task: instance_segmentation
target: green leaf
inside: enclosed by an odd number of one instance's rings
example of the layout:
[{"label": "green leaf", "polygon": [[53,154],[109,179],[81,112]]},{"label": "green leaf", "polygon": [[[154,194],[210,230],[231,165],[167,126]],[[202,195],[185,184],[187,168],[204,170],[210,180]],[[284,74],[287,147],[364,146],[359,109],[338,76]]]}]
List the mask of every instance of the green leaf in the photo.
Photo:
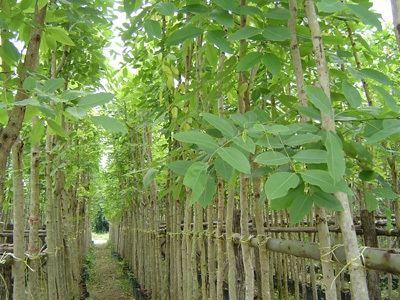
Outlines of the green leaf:
[{"label": "green leaf", "polygon": [[325,131],[326,135],[325,146],[327,150],[328,156],[327,160],[328,168],[329,175],[334,179],[334,182],[337,182],[342,179],[345,173],[346,167],[344,156],[341,143],[338,137],[333,132],[329,131]]},{"label": "green leaf", "polygon": [[262,15],[262,12],[258,7],[245,5],[241,5],[234,9],[233,12],[238,15],[254,15],[259,14],[257,15]]},{"label": "green leaf", "polygon": [[[212,177],[208,176],[206,185],[204,190],[197,201],[201,207],[202,206],[205,209],[211,202],[212,201],[216,191],[216,185],[215,181]],[[193,204],[193,196],[192,198],[189,204]]]},{"label": "green leaf", "polygon": [[244,173],[249,174],[251,173],[251,169],[249,161],[247,157],[239,150],[235,148],[231,147],[228,147],[224,148],[218,148],[217,153],[220,157],[221,158],[235,169],[239,171]]},{"label": "green leaf", "polygon": [[364,170],[360,172],[358,176],[361,180],[366,181],[372,181],[378,178],[379,176],[379,174],[372,170]]},{"label": "green leaf", "polygon": [[37,87],[37,81],[36,79],[32,77],[29,77],[25,79],[23,84],[23,88],[28,91],[32,91],[36,89]]},{"label": "green leaf", "polygon": [[203,31],[203,30],[194,26],[190,25],[189,25],[177,30],[174,32],[166,39],[165,44],[168,46],[177,45],[188,39],[192,39],[200,35]]},{"label": "green leaf", "polygon": [[40,142],[41,138],[43,137],[45,132],[45,128],[44,124],[42,120],[38,120],[40,121],[36,122],[32,129],[30,137],[31,146],[33,146]]},{"label": "green leaf", "polygon": [[222,51],[226,53],[233,54],[233,50],[230,46],[230,43],[225,39],[226,32],[222,30],[212,30],[214,31],[209,31],[205,37],[205,39],[209,42],[213,44]]},{"label": "green leaf", "polygon": [[368,77],[375,80],[384,85],[389,86],[393,85],[393,83],[389,78],[388,76],[381,72],[373,69],[366,68],[359,71],[362,74],[366,77]]},{"label": "green leaf", "polygon": [[385,102],[386,105],[394,112],[398,113],[399,111],[399,106],[398,106],[396,101],[392,95],[391,95],[382,87],[374,85],[372,85],[372,88],[379,92]]},{"label": "green leaf", "polygon": [[230,140],[238,134],[238,131],[231,121],[228,119],[217,116],[213,114],[207,113],[202,113],[202,117],[210,124],[221,132],[223,136]]},{"label": "green leaf", "polygon": [[322,89],[318,87],[309,85],[305,87],[305,90],[311,103],[316,107],[333,119],[333,111],[331,101]]},{"label": "green leaf", "polygon": [[66,90],[62,93],[61,97],[63,100],[68,101],[74,100],[80,97],[85,96],[89,93],[81,91],[75,90]]},{"label": "green leaf", "polygon": [[319,206],[325,208],[329,210],[339,211],[343,211],[344,210],[342,206],[340,201],[333,195],[329,193],[321,192],[323,191],[317,191],[319,192],[314,192],[312,195],[312,200]]},{"label": "green leaf", "polygon": [[210,11],[209,17],[217,22],[221,25],[226,27],[231,28],[234,26],[234,20],[232,15],[225,10],[218,9],[214,9],[211,13]]},{"label": "green leaf", "polygon": [[366,25],[370,25],[375,26],[379,31],[383,30],[377,14],[369,11],[367,8],[361,5],[350,4],[346,4],[346,6],[349,10],[352,13],[362,20],[361,21]]},{"label": "green leaf", "polygon": [[229,164],[220,158],[218,157],[215,161],[215,169],[218,175],[223,178],[226,182],[230,182],[232,179],[235,172],[234,168]]},{"label": "green leaf", "polygon": [[73,116],[73,117],[77,119],[81,119],[87,115],[88,113],[89,112],[85,109],[80,107],[67,107],[66,110],[66,112]]},{"label": "green leaf", "polygon": [[46,27],[46,33],[50,36],[54,38],[54,39],[62,44],[70,46],[75,46],[74,42],[71,39],[68,35],[68,33],[64,28],[58,27]]},{"label": "green leaf", "polygon": [[228,11],[232,11],[236,9],[239,5],[239,1],[237,0],[217,0],[213,1],[219,6]]},{"label": "green leaf", "polygon": [[182,13],[194,13],[192,14],[201,13],[206,13],[210,11],[209,7],[199,4],[192,4],[182,7],[179,11]]},{"label": "green leaf", "polygon": [[212,153],[216,151],[219,146],[218,145],[216,141],[209,135],[205,133],[197,131],[198,130],[190,130],[183,132],[175,134],[174,134],[173,138],[179,141],[187,143],[192,143],[197,145],[203,150],[207,152],[211,152]]},{"label": "green leaf", "polygon": [[262,57],[263,57],[263,54],[259,52],[253,52],[247,54],[243,57],[240,60],[237,65],[237,70],[240,71],[245,71],[255,66],[260,62]]},{"label": "green leaf", "polygon": [[258,34],[262,31],[260,28],[257,28],[249,26],[246,26],[239,29],[230,35],[227,39],[229,41],[239,40],[243,40],[249,38]]},{"label": "green leaf", "polygon": [[291,35],[290,32],[287,27],[279,26],[266,26],[266,27],[262,33],[265,38],[270,41],[284,41],[290,39]]},{"label": "green leaf", "polygon": [[295,199],[289,209],[290,223],[292,225],[297,223],[303,220],[304,217],[311,212],[313,201],[311,196],[303,194],[299,197]]},{"label": "green leaf", "polygon": [[57,123],[55,121],[51,120],[48,120],[46,121],[51,130],[56,134],[62,137],[66,137],[68,136],[64,129]]},{"label": "green leaf", "polygon": [[268,10],[265,15],[268,19],[285,20],[289,20],[291,16],[289,10],[282,8],[276,7],[278,8],[273,8]]},{"label": "green leaf", "polygon": [[400,196],[399,194],[395,193],[392,189],[386,188],[375,188],[371,191],[377,196],[386,199],[398,199]]},{"label": "green leaf", "polygon": [[291,159],[287,156],[281,153],[274,151],[269,151],[259,154],[254,160],[255,162],[261,164],[269,166],[277,166],[289,163]]},{"label": "green leaf", "polygon": [[274,75],[278,75],[280,73],[281,69],[282,68],[280,59],[275,55],[272,53],[265,53],[262,58],[262,62],[266,67],[269,72]]},{"label": "green leaf", "polygon": [[327,163],[327,152],[323,150],[311,149],[305,149],[307,150],[302,150],[296,153],[292,158],[297,161],[299,162],[313,164]]},{"label": "green leaf", "polygon": [[102,92],[102,93],[88,95],[81,98],[77,105],[77,106],[81,107],[88,108],[94,107],[99,105],[103,105],[111,101],[114,97],[114,95],[110,93],[106,93]]},{"label": "green leaf", "polygon": [[14,45],[14,44],[7,40],[4,40],[3,43],[2,47],[5,54],[10,60],[16,63],[20,60],[21,55],[18,50]]},{"label": "green leaf", "polygon": [[362,99],[358,91],[354,86],[350,84],[346,81],[343,81],[342,86],[342,90],[347,100],[352,107],[356,108],[360,106],[362,102]]},{"label": "green leaf", "polygon": [[366,191],[366,195],[365,199],[366,203],[366,207],[368,211],[368,212],[372,212],[376,210],[378,206],[379,202],[378,200],[373,194],[368,191]]},{"label": "green leaf", "polygon": [[160,2],[154,5],[154,9],[159,13],[166,16],[172,16],[177,10],[176,5],[171,2]]},{"label": "green leaf", "polygon": [[296,173],[288,172],[276,172],[269,177],[265,184],[264,189],[268,199],[271,200],[282,197],[286,196],[291,188],[297,187],[300,182],[300,178]]},{"label": "green leaf", "polygon": [[114,118],[106,116],[92,116],[90,118],[93,124],[99,127],[101,127],[108,131],[113,132],[127,133],[128,131],[125,125],[125,124]]},{"label": "green leaf", "polygon": [[146,173],[143,178],[143,183],[144,187],[149,187],[151,183],[154,179],[157,172],[158,171],[154,168],[150,168]]},{"label": "green leaf", "polygon": [[382,124],[383,124],[383,129],[380,130],[371,135],[370,137],[366,138],[365,142],[368,144],[376,143],[381,142],[381,141],[386,139],[392,135],[397,133],[400,132],[400,120],[394,119],[390,120],[384,120]]},{"label": "green leaf", "polygon": [[305,133],[307,134],[299,134],[291,136],[290,138],[284,141],[285,144],[290,146],[293,147],[294,147],[310,143],[314,143],[320,141],[321,139],[322,138],[318,135],[313,134],[309,133]]},{"label": "green leaf", "polygon": [[193,163],[192,161],[183,161],[179,160],[177,161],[172,162],[168,164],[167,163],[167,167],[173,171],[173,172],[178,174],[184,176],[189,168]]},{"label": "green leaf", "polygon": [[39,100],[35,99],[29,98],[31,99],[27,99],[11,103],[10,105],[15,106],[25,106],[29,105],[36,106],[41,106],[41,104],[37,101]]},{"label": "green leaf", "polygon": [[342,0],[323,0],[320,2],[316,3],[317,7],[319,12],[334,13],[338,12],[344,9],[344,4],[340,1]]},{"label": "green leaf", "polygon": [[198,200],[205,189],[208,178],[207,170],[208,168],[208,164],[201,162],[194,162],[188,169],[184,177],[183,184],[192,189],[191,199],[190,202],[193,203]]},{"label": "green leaf", "polygon": [[248,136],[245,137],[241,136],[237,136],[232,139],[232,140],[235,144],[236,145],[247,152],[252,153],[254,154],[256,145],[255,144],[252,138]]},{"label": "green leaf", "polygon": [[299,198],[304,197],[304,184],[300,184],[299,186],[293,189],[290,189],[287,194],[285,196],[273,199],[269,199],[270,207],[270,209],[275,210],[287,209],[291,206],[294,201],[294,200]]},{"label": "green leaf", "polygon": [[57,78],[53,79],[53,78],[45,81],[44,86],[44,91],[50,93],[54,93],[56,90],[64,85],[64,79],[62,78]]},{"label": "green leaf", "polygon": [[344,180],[342,180],[335,184],[333,179],[327,171],[321,170],[306,170],[301,173],[301,177],[302,177],[304,181],[312,185],[318,186],[320,188],[325,192],[329,193],[342,192],[349,194],[353,193],[348,187]]},{"label": "green leaf", "polygon": [[161,26],[159,23],[159,22],[152,20],[145,20],[143,24],[146,32],[149,37],[155,37],[159,39],[162,37],[162,31]]}]

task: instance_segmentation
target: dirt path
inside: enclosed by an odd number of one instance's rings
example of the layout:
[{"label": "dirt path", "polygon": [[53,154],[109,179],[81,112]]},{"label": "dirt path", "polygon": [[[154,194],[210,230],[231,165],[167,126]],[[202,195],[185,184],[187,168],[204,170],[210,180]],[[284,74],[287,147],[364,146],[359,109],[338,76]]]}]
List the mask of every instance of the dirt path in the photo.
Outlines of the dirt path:
[{"label": "dirt path", "polygon": [[131,293],[128,279],[126,277],[122,272],[122,268],[111,254],[111,250],[107,244],[103,243],[99,244],[95,244],[95,249],[94,253],[95,257],[93,266],[91,272],[91,281],[88,283],[87,288],[90,295],[90,300],[133,300],[134,298]]}]

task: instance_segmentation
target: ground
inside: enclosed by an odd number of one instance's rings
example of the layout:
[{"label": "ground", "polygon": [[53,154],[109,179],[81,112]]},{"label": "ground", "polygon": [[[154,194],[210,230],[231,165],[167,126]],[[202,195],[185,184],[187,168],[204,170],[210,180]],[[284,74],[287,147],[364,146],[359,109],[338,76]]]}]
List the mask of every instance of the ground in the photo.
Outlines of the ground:
[{"label": "ground", "polygon": [[90,281],[87,286],[88,291],[90,295],[90,300],[133,300],[134,298],[130,290],[129,280],[126,275],[123,274],[121,265],[111,254],[111,249],[104,236],[102,237],[94,236],[95,251],[94,252],[94,260],[90,275]]}]

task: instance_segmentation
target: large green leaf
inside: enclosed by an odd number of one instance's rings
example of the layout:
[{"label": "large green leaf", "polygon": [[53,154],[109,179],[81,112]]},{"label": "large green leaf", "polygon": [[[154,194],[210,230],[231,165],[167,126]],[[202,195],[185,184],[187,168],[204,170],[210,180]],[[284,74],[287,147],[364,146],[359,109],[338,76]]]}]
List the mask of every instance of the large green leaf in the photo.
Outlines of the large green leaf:
[{"label": "large green leaf", "polygon": [[8,40],[4,40],[3,43],[2,48],[4,52],[4,53],[12,62],[17,63],[19,60],[21,56],[21,55],[18,50],[14,45],[13,43],[12,43]]},{"label": "large green leaf", "polygon": [[344,9],[344,5],[341,0],[323,0],[320,2],[316,3],[317,7],[319,12],[334,13],[338,12]]},{"label": "large green leaf", "polygon": [[297,187],[300,182],[300,178],[296,173],[288,172],[276,172],[269,177],[265,184],[264,189],[268,199],[271,200],[283,197],[287,195],[290,189]]},{"label": "large green leaf", "polygon": [[102,93],[93,94],[82,97],[78,103],[77,106],[88,108],[94,107],[96,106],[105,104],[111,101],[114,97],[114,95],[110,93],[106,93],[102,92]]},{"label": "large green leaf", "polygon": [[44,124],[42,120],[37,121],[35,124],[32,128],[30,138],[31,145],[33,146],[40,142],[41,138],[44,136],[45,128]]},{"label": "large green leaf", "polygon": [[108,131],[112,132],[121,133],[127,133],[128,131],[125,125],[120,121],[114,118],[106,116],[92,116],[90,118],[93,124],[99,127],[101,127]]},{"label": "large green leaf", "polygon": [[203,30],[199,28],[192,25],[188,25],[175,31],[166,39],[165,44],[168,45],[166,46],[177,45],[183,42],[188,39],[192,39],[200,35],[203,31]]},{"label": "large green leaf", "polygon": [[377,14],[370,11],[365,7],[361,5],[351,4],[346,4],[346,6],[349,10],[352,13],[362,20],[361,21],[365,24],[375,26],[378,30],[382,30],[382,27]]},{"label": "large green leaf", "polygon": [[284,141],[284,143],[292,147],[294,147],[310,143],[314,143],[320,141],[321,139],[322,138],[318,135],[313,134],[309,133],[305,133],[307,134],[299,134],[291,136],[291,137]]},{"label": "large green leaf", "polygon": [[[204,208],[206,208],[211,202],[215,194],[216,190],[216,184],[214,178],[208,176],[206,185],[204,190],[200,196],[197,201],[199,205],[200,205]],[[193,196],[189,204],[193,204]]]},{"label": "large green leaf", "polygon": [[145,20],[144,25],[145,30],[146,32],[149,37],[155,37],[160,39],[162,36],[162,31],[160,23],[156,21],[152,20]]},{"label": "large green leaf", "polygon": [[301,177],[302,177],[304,181],[312,185],[314,185],[320,188],[325,192],[328,193],[343,192],[347,194],[351,194],[352,192],[348,187],[344,180],[342,180],[336,183],[336,185],[334,181],[327,171],[321,170],[306,170],[301,173]]},{"label": "large green leaf", "polygon": [[258,34],[262,31],[260,28],[253,27],[249,26],[246,26],[239,29],[230,35],[227,39],[229,41],[237,40],[241,40],[249,38]]},{"label": "large green leaf", "polygon": [[290,158],[286,155],[279,152],[273,151],[269,151],[259,154],[254,160],[254,161],[260,164],[266,165],[269,166],[277,166],[289,163],[290,162]]},{"label": "large green leaf", "polygon": [[301,195],[293,201],[289,209],[290,221],[292,225],[297,223],[303,220],[304,217],[308,214],[309,214],[312,208],[313,200],[311,196],[302,194],[304,195]]},{"label": "large green leaf", "polygon": [[59,27],[46,27],[46,34],[47,34],[52,37],[57,41],[62,44],[69,46],[75,46],[74,42],[73,42],[69,36],[67,31],[63,28]]},{"label": "large green leaf", "polygon": [[246,136],[240,135],[242,136],[237,136],[232,139],[235,145],[239,146],[239,147],[247,152],[252,153],[254,154],[256,146],[252,138],[248,136]]},{"label": "large green leaf", "polygon": [[216,151],[219,146],[218,145],[216,141],[209,135],[205,133],[195,130],[189,130],[187,131],[175,134],[173,138],[179,141],[187,143],[192,143],[197,145],[203,150],[207,152],[211,152],[212,153]]},{"label": "large green leaf", "polygon": [[249,174],[251,173],[251,169],[249,161],[247,157],[239,150],[235,148],[231,147],[226,147],[222,148],[218,148],[217,153],[220,157],[221,158],[235,169],[239,171],[244,173]]},{"label": "large green leaf", "polygon": [[289,10],[286,9],[281,7],[277,7],[268,10],[265,15],[268,19],[287,20],[289,20],[291,16]]},{"label": "large green leaf", "polygon": [[365,199],[366,205],[368,212],[371,212],[376,210],[378,206],[379,202],[378,200],[371,192],[367,191],[366,192]]},{"label": "large green leaf", "polygon": [[66,132],[59,124],[52,120],[48,120],[46,121],[48,125],[52,132],[49,133],[54,133],[62,137],[66,137],[69,135]]},{"label": "large green leaf", "polygon": [[173,171],[173,172],[178,174],[184,176],[189,168],[193,163],[192,161],[185,161],[179,160],[177,161],[172,162],[168,164],[167,163],[167,167]]},{"label": "large green leaf", "polygon": [[271,53],[265,53],[262,58],[262,62],[266,67],[269,72],[274,75],[278,75],[280,73],[281,69],[281,62],[280,60],[275,54]]},{"label": "large green leaf", "polygon": [[44,84],[44,91],[50,93],[54,93],[57,89],[62,87],[64,84],[64,79],[62,78],[52,78],[47,80],[46,80]]},{"label": "large green leaf", "polygon": [[208,178],[207,170],[208,168],[208,164],[201,162],[194,162],[188,169],[185,175],[183,182],[186,186],[192,189],[191,199],[191,203],[192,203],[198,200],[205,189]]},{"label": "large green leaf", "polygon": [[209,31],[205,37],[207,41],[208,41],[218,47],[221,51],[232,54],[233,53],[233,49],[230,46],[229,42],[225,39],[226,32],[222,30],[212,30],[214,31]]},{"label": "large green leaf", "polygon": [[327,163],[327,152],[323,150],[311,149],[305,149],[307,150],[302,150],[296,153],[292,158],[297,161],[299,162],[313,164]]},{"label": "large green leaf", "polygon": [[260,62],[263,55],[262,53],[258,52],[252,52],[247,54],[243,57],[241,59],[238,63],[237,66],[237,70],[240,71],[245,71],[255,66]]},{"label": "large green leaf", "polygon": [[386,105],[394,112],[398,113],[399,111],[399,107],[396,101],[393,96],[382,87],[374,85],[372,85],[372,88],[379,92],[383,99]]},{"label": "large green leaf", "polygon": [[213,2],[219,6],[228,11],[232,11],[236,9],[239,5],[239,0],[216,0]]},{"label": "large green leaf", "polygon": [[221,25],[226,27],[231,28],[234,26],[234,21],[233,17],[228,11],[220,9],[216,9],[212,11],[211,11],[209,15],[209,17],[217,22]]},{"label": "large green leaf", "polygon": [[182,13],[187,13],[198,14],[196,13],[202,14],[206,13],[210,11],[209,7],[199,4],[190,4],[183,7],[179,10]]},{"label": "large green leaf", "polygon": [[232,179],[235,172],[235,169],[229,164],[223,160],[219,157],[215,160],[215,169],[218,175],[224,179],[225,181],[230,182]]},{"label": "large green leaf", "polygon": [[294,200],[300,198],[304,196],[304,184],[299,184],[296,188],[292,189],[291,188],[285,196],[273,199],[269,199],[270,207],[270,209],[275,210],[288,209],[292,204]]},{"label": "large green leaf", "polygon": [[369,144],[381,142],[381,141],[386,139],[392,135],[400,132],[400,120],[394,119],[383,120],[383,129],[380,130],[371,135],[370,137],[366,138],[365,142]]},{"label": "large green leaf", "polygon": [[396,193],[391,189],[390,188],[378,187],[379,188],[375,188],[371,191],[377,196],[386,199],[398,199],[400,196],[400,195]]},{"label": "large green leaf", "polygon": [[154,9],[159,13],[166,16],[172,16],[177,10],[176,5],[171,2],[160,2],[154,5]]},{"label": "large green leaf", "polygon": [[312,200],[319,206],[325,208],[329,210],[339,211],[343,211],[343,208],[340,202],[335,196],[330,193],[326,193],[321,191],[317,191],[312,194]]},{"label": "large green leaf", "polygon": [[346,169],[346,165],[341,143],[338,137],[333,132],[329,131],[325,131],[326,134],[325,145],[328,154],[327,161],[328,167],[328,171],[330,175],[334,180],[334,182],[337,182],[343,178]]},{"label": "large green leaf", "polygon": [[202,116],[206,121],[221,132],[224,137],[230,140],[238,134],[238,130],[237,129],[232,122],[228,119],[217,116],[213,114],[207,113],[203,113]]},{"label": "large green leaf", "polygon": [[150,168],[146,173],[144,177],[143,178],[143,183],[144,187],[148,187],[154,179],[156,174],[157,174],[157,169],[153,168]]},{"label": "large green leaf", "polygon": [[393,83],[389,78],[388,76],[381,72],[377,70],[366,68],[359,71],[359,72],[365,76],[375,80],[382,84],[389,86],[393,85]]},{"label": "large green leaf", "polygon": [[262,33],[265,38],[270,41],[284,41],[290,39],[291,35],[290,32],[287,27],[279,26],[266,26]]},{"label": "large green leaf", "polygon": [[73,116],[74,118],[79,119],[83,118],[84,117],[88,114],[88,111],[85,109],[81,107],[77,107],[73,106],[72,107],[68,107],[66,108],[66,112]]},{"label": "large green leaf", "polygon": [[362,102],[362,99],[358,91],[354,86],[350,84],[346,81],[343,81],[342,86],[342,90],[347,100],[352,107],[356,108],[360,106]]},{"label": "large green leaf", "polygon": [[305,87],[305,90],[311,103],[316,107],[333,119],[333,111],[331,101],[322,89],[318,87],[309,85]]}]

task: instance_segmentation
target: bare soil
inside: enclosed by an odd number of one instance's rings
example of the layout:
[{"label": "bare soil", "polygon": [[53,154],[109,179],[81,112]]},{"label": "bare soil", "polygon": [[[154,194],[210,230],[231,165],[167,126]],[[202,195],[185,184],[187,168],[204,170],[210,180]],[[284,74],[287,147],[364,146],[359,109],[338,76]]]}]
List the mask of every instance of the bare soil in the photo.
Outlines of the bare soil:
[{"label": "bare soil", "polygon": [[134,300],[130,288],[129,280],[126,275],[123,274],[122,267],[115,258],[112,257],[111,248],[105,243],[95,243],[95,248],[94,255],[95,257],[93,266],[91,270],[91,279],[87,286],[90,296],[89,300]]}]

